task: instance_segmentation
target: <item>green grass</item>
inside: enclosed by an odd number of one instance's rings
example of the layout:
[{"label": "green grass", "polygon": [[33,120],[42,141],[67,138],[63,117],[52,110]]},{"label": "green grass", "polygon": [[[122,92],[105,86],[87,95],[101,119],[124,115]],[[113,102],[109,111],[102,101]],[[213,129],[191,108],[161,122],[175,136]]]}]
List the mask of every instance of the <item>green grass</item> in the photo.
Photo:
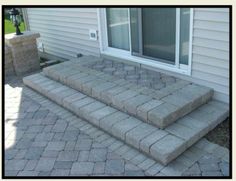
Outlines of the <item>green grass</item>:
[{"label": "green grass", "polygon": [[[4,32],[5,34],[14,33],[16,31],[14,26],[13,25],[10,20],[5,19],[4,22],[5,28]],[[25,26],[23,21],[20,25],[20,31],[22,31],[20,32],[25,31]]]}]

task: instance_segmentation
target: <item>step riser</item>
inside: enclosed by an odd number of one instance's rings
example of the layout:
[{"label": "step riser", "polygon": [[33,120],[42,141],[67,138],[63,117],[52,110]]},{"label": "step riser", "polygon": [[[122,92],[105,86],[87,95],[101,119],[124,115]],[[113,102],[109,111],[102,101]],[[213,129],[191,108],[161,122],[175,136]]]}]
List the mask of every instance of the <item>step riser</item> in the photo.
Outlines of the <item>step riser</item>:
[{"label": "step riser", "polygon": [[[159,115],[155,112],[152,113],[152,115],[145,117],[140,116],[137,110],[139,106],[131,105],[127,106],[125,102],[140,94],[135,90],[133,96],[132,94],[126,98],[126,97],[119,95],[123,92],[121,91],[111,94],[109,94],[110,89],[120,89],[121,86],[117,85],[112,82],[110,82],[111,85],[106,85],[108,82],[105,84],[102,84],[107,86],[101,87],[95,87],[99,85],[99,82],[96,85],[96,81],[90,76],[83,75],[80,78],[79,73],[77,79],[71,77],[71,74],[75,75],[70,72],[64,76],[63,71],[56,71],[44,69],[44,74],[48,77],[54,80],[59,81],[64,84],[83,93],[96,99],[115,108],[127,113],[145,122],[156,126],[162,129],[166,127],[180,118],[191,112],[200,106],[208,102],[212,98],[213,92],[212,90],[208,91],[202,92],[201,96],[196,97],[193,101],[189,100],[185,100],[188,102],[185,104],[179,105],[175,105],[176,109],[168,114],[170,115]],[[81,69],[82,68],[75,63],[74,67],[78,66],[78,74]],[[101,77],[99,81],[104,82]],[[126,81],[128,85],[131,83]],[[151,98],[154,98],[151,96],[147,95]],[[170,104],[172,104],[169,99]]]},{"label": "step riser", "polygon": [[[23,79],[24,84],[32,88],[62,106],[99,128],[139,150],[152,157],[159,162],[165,165],[167,164],[178,156],[220,122],[224,120],[228,115],[228,111],[222,112],[221,108],[213,113],[212,116],[204,116],[202,120],[203,111],[196,111],[192,114],[179,120],[175,123],[163,130],[158,129],[150,125],[129,116],[128,115],[108,106],[78,92],[70,88],[64,86],[49,79],[39,75],[38,78],[40,80],[35,81],[36,77],[34,77],[32,81],[30,76]],[[49,83],[57,85],[61,85],[59,88],[53,90],[47,86]],[[209,106],[203,106],[202,110],[211,112],[215,110],[209,109]],[[198,120],[194,118],[200,115],[200,119]],[[77,100],[73,98],[77,96]],[[198,127],[202,124],[202,128]]]}]

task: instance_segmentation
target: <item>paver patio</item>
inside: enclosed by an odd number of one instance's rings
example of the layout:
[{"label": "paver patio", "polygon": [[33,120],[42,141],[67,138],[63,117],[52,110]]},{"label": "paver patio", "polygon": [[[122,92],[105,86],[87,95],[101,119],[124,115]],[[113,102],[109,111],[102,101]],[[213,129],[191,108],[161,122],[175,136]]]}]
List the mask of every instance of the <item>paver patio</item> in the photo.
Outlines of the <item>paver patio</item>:
[{"label": "paver patio", "polygon": [[114,175],[119,176],[178,176],[182,175],[203,176],[218,176],[229,175],[229,151],[225,148],[209,142],[205,139],[202,139],[169,164],[165,166],[162,165],[138,151],[124,144],[120,141],[110,136],[106,133],[96,128],[89,123],[80,119],[68,111],[42,96],[31,90],[23,86],[21,81],[13,82],[18,78],[14,77],[5,86],[5,176],[12,176],[82,176],[99,176],[110,176]]},{"label": "paver patio", "polygon": [[[108,133],[112,136],[140,151],[150,156],[161,164],[166,165],[175,159],[205,135],[217,125],[228,117],[229,111],[228,105],[219,101],[211,100],[214,92],[212,89],[200,85],[185,81],[163,74],[135,66],[123,64],[122,70],[126,71],[125,75],[126,79],[122,79],[106,72],[98,71],[88,67],[96,63],[108,64],[109,61],[109,66],[104,68],[103,71],[111,65],[115,66],[118,62],[92,56],[84,56],[60,64],[45,68],[42,72],[31,76],[24,77],[23,82],[30,88],[48,98],[79,117],[90,123],[99,129]],[[149,77],[153,87],[133,83],[127,80],[127,75],[133,75],[135,79],[139,79],[144,75]],[[153,86],[159,83],[165,84],[164,87],[158,89]],[[167,85],[169,79],[174,79],[175,81]],[[136,71],[128,72],[131,68]],[[118,118],[117,114],[122,115],[122,120],[119,115]],[[143,128],[150,131],[145,132]],[[151,79],[150,76],[158,79]],[[80,98],[72,99],[78,96]],[[111,143],[108,140],[106,144]],[[93,132],[94,128],[89,131]]]}]

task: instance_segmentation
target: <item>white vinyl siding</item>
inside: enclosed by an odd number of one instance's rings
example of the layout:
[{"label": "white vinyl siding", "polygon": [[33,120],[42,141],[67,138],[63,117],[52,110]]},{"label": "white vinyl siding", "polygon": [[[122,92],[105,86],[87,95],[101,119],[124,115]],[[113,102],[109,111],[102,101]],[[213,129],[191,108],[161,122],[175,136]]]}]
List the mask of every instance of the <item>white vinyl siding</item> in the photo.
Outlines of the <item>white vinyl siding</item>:
[{"label": "white vinyl siding", "polygon": [[[225,102],[229,102],[229,40],[229,9],[225,8],[194,8],[193,21],[192,57],[192,72],[191,76],[183,75],[171,72],[168,73],[184,79],[213,88],[215,91],[214,98]],[[98,41],[89,40],[89,29],[94,29],[98,30],[98,23],[97,8],[27,8],[30,30],[38,32],[42,35],[40,39],[44,44],[46,52],[65,58],[75,57],[77,53],[88,54],[98,56],[100,54]],[[158,71],[168,72],[164,70],[160,70]],[[101,22],[105,20],[100,19]],[[105,42],[99,42],[102,44]]]},{"label": "white vinyl siding", "polygon": [[89,29],[98,30],[97,9],[95,8],[27,8],[27,12],[30,30],[33,31],[39,32],[41,36],[38,40],[38,42],[42,42],[44,47],[45,52],[54,55],[68,59],[75,57],[80,53],[86,55],[90,55],[99,56],[99,41],[94,41],[89,39]]},{"label": "white vinyl siding", "polygon": [[215,98],[224,101],[228,102],[229,96],[229,33],[229,9],[225,8],[194,8],[193,34],[193,41],[192,64],[192,77],[198,82],[207,86],[211,87],[215,89]]}]

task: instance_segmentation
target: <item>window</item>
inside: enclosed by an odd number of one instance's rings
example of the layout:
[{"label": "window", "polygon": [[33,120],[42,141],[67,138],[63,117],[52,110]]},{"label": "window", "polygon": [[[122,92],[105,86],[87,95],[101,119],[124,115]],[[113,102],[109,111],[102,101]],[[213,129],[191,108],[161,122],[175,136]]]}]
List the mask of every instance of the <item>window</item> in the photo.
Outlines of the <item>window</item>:
[{"label": "window", "polygon": [[106,30],[106,47],[102,49],[111,53],[113,51],[119,56],[119,51],[129,57],[130,59],[153,64],[169,67],[173,67],[170,69],[177,69],[191,72],[190,68],[191,53],[192,19],[192,10],[189,8],[176,8],[170,7],[172,8],[106,8],[105,11],[106,22],[105,26]]}]

